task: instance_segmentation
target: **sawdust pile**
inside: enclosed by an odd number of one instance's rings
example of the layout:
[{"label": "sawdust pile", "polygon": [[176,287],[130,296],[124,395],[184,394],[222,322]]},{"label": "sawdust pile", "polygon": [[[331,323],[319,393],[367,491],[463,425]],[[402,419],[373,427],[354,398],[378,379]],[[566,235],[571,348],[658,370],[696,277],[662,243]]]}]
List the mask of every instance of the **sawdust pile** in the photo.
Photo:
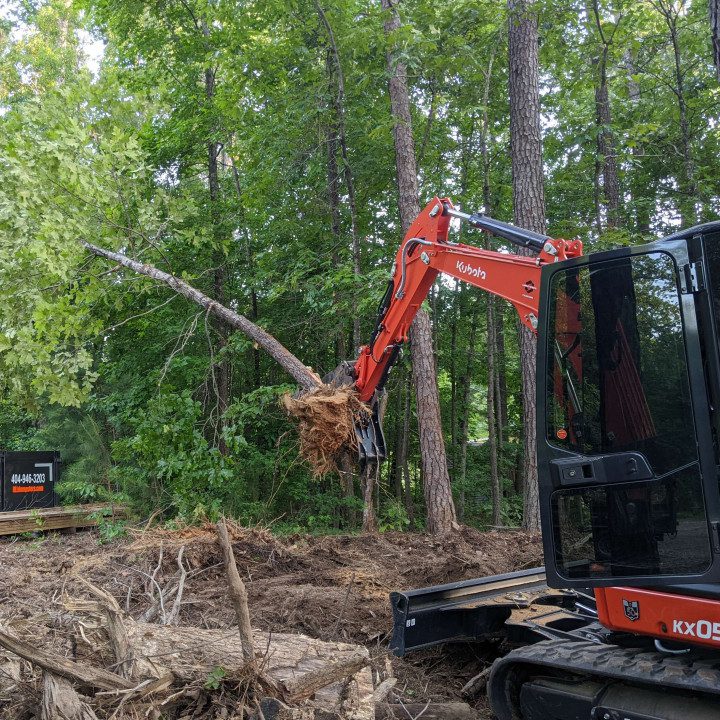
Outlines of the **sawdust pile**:
[{"label": "sawdust pile", "polygon": [[343,449],[356,449],[357,443],[354,426],[358,423],[365,423],[369,420],[370,412],[367,406],[361,402],[352,387],[323,384],[317,388],[297,396],[284,395],[281,399],[281,404],[289,415],[296,421],[300,440],[300,454],[310,465],[315,475],[319,476],[338,469],[338,458]]}]

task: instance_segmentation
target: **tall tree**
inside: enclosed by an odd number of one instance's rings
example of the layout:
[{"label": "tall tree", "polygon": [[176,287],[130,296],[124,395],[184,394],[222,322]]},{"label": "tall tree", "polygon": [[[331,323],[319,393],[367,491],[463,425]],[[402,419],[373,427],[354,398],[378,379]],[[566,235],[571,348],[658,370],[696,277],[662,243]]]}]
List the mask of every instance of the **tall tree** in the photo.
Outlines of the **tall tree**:
[{"label": "tall tree", "polygon": [[[620,185],[619,181],[616,143],[612,127],[612,113],[608,77],[608,62],[610,49],[622,19],[621,12],[613,23],[607,23],[603,17],[599,0],[589,0],[586,10],[591,31],[595,33],[599,42],[597,55],[592,59],[595,70],[595,98],[597,137],[596,183],[602,180],[601,193],[605,208],[607,228],[617,228],[620,220]],[[602,232],[602,218],[598,211],[598,231]]]},{"label": "tall tree", "polygon": [[[360,234],[353,172],[350,164],[346,128],[345,109],[346,99],[344,74],[337,43],[334,32],[326,14],[319,1],[315,0],[315,6],[321,21],[327,33],[330,53],[334,67],[334,72],[330,71],[330,76],[336,80],[335,109],[339,143],[341,152],[342,170],[347,192],[351,223],[352,249],[352,266],[356,281],[360,280],[361,268]],[[360,318],[356,313],[353,318],[353,353],[357,352],[361,344],[360,329]]]},{"label": "tall tree", "polygon": [[[544,234],[545,226],[542,144],[540,122],[540,106],[537,9],[533,0],[508,0],[509,20],[509,70],[510,134],[514,218],[516,225]],[[524,527],[530,530],[538,530],[540,526],[536,448],[535,396],[536,392],[536,341],[531,331],[523,326],[519,329],[523,404],[523,433]]]},{"label": "tall tree", "polygon": [[709,0],[709,12],[711,28],[711,34],[713,54],[713,60],[715,67],[718,81],[720,81],[720,0]]},{"label": "tall tree", "polygon": [[[411,327],[412,371],[415,390],[428,529],[433,534],[447,534],[457,527],[456,513],[451,490],[441,419],[436,364],[433,348],[431,321],[426,311],[420,308]],[[416,160],[412,128],[406,64],[393,52],[394,35],[401,25],[397,4],[387,0],[382,0],[382,6],[386,13],[384,26],[389,45],[387,53],[387,65],[392,116],[400,216],[404,234],[420,211]]]},{"label": "tall tree", "polygon": [[698,200],[697,195],[698,187],[690,124],[687,91],[687,71],[683,63],[680,44],[680,19],[687,10],[687,0],[649,0],[651,4],[663,18],[668,31],[672,53],[674,84],[672,89],[676,99],[679,118],[680,138],[682,165],[678,179],[679,199],[678,204],[683,225],[687,226],[695,224],[698,220],[697,205]]}]

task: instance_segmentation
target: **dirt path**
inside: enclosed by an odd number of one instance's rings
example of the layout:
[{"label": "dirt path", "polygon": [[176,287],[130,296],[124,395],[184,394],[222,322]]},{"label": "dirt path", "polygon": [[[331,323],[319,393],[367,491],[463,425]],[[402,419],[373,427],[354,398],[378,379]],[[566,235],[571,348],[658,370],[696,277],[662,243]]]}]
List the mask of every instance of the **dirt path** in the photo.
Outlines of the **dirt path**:
[{"label": "dirt path", "polygon": [[[444,541],[416,533],[386,533],[378,536],[278,537],[263,529],[234,530],[233,543],[238,565],[248,587],[253,625],[272,632],[297,631],[325,640],[340,640],[367,645],[379,663],[385,664],[392,625],[388,592],[472,578],[541,564],[541,546],[538,537],[514,532],[483,533],[468,529]],[[79,575],[110,591],[134,618],[140,618],[153,603],[150,593],[171,583],[178,573],[177,556],[182,546],[188,573],[178,623],[213,628],[232,626],[234,616],[226,601],[226,586],[214,531],[210,527],[171,531],[150,531],[100,547],[94,533],[0,542],[0,621],[16,623],[46,610],[58,609],[62,592],[80,593]],[[419,652],[404,659],[388,658],[399,681],[396,690],[404,699],[415,701],[458,699],[462,683],[487,664],[489,650],[467,644]],[[482,699],[477,708],[488,717]]]}]

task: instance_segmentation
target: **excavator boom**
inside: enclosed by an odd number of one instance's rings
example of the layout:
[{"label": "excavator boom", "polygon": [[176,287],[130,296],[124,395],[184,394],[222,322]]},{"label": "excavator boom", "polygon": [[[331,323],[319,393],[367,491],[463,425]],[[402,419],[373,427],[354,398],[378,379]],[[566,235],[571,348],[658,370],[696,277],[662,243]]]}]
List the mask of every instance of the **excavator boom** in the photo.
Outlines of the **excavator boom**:
[{"label": "excavator boom", "polygon": [[[450,199],[436,197],[429,202],[410,227],[397,253],[386,292],[379,306],[376,325],[368,345],[361,347],[354,367],[349,370],[361,400],[375,409],[389,372],[408,336],[411,324],[439,274],[459,279],[505,299],[514,306],[522,323],[534,332],[538,322],[538,296],[541,266],[581,255],[583,246],[579,240],[570,241],[555,239],[477,214],[470,215],[455,209]],[[532,256],[485,249],[449,240],[450,223],[454,217],[530,251]],[[375,411],[372,421],[358,429],[361,462],[382,459],[386,454],[378,418]]]}]

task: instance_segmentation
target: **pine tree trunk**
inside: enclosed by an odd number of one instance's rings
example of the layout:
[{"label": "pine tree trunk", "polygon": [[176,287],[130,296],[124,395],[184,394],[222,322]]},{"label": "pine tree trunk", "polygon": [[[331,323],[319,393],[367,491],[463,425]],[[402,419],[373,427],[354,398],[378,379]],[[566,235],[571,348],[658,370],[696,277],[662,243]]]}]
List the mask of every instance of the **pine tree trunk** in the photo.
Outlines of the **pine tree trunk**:
[{"label": "pine tree trunk", "polygon": [[[642,144],[638,143],[631,148],[633,158],[630,187],[633,204],[636,228],[639,233],[650,235],[650,223],[651,219],[650,206],[653,198],[648,197],[650,193],[641,171],[645,151]],[[628,93],[631,104],[637,108],[640,101],[640,88],[634,77],[636,70],[634,57],[631,50],[627,50],[625,54],[625,64],[628,75]]]},{"label": "pine tree trunk", "polygon": [[487,300],[487,326],[488,330],[487,343],[488,374],[487,405],[488,441],[490,456],[490,470],[492,505],[492,523],[496,528],[502,524],[501,515],[501,501],[502,497],[498,467],[498,451],[496,417],[496,371],[495,367],[496,351],[495,322],[494,314],[495,298],[490,295]]},{"label": "pine tree trunk", "polygon": [[395,401],[396,402],[394,416],[395,417],[393,459],[390,472],[392,477],[393,491],[396,500],[401,504],[403,497],[403,472],[401,464],[401,460],[403,460],[401,448],[404,442],[403,432],[404,418],[403,414],[404,408],[404,396],[405,378],[401,368],[399,368],[398,376],[398,383]]},{"label": "pine tree trunk", "polygon": [[409,373],[404,380],[402,386],[403,401],[402,426],[402,443],[400,447],[400,454],[398,458],[398,466],[403,478],[404,490],[404,497],[406,512],[412,528],[414,524],[414,503],[408,457],[410,434],[411,401],[412,381],[411,376]]},{"label": "pine tree trunk", "polygon": [[[455,509],[450,484],[441,420],[435,361],[432,348],[432,330],[429,315],[420,308],[410,330],[413,367],[413,379],[415,387],[425,497],[427,509],[427,530],[434,534],[446,534],[457,526]],[[404,233],[420,211],[406,66],[388,50],[389,93],[394,124],[394,138],[400,214]],[[386,13],[385,30],[388,39],[401,26],[396,4],[388,0],[382,0],[382,6]]]},{"label": "pine tree trunk", "polygon": [[[458,467],[457,462],[458,456],[457,449],[457,431],[458,427],[457,418],[458,414],[457,399],[458,386],[457,381],[457,364],[456,360],[457,352],[458,313],[461,313],[463,294],[458,283],[457,279],[454,284],[454,289],[452,301],[452,317],[450,330],[451,334],[450,359],[451,404],[450,409],[451,435],[451,451],[450,470],[453,483],[457,478]],[[461,499],[464,493],[461,488]],[[458,509],[459,517],[462,514]]]},{"label": "pine tree trunk", "polygon": [[423,474],[423,485],[427,514],[427,530],[433,534],[446,534],[457,527],[455,509],[449,480],[439,408],[439,397],[436,379],[437,374],[434,357],[431,348],[432,339],[430,319],[424,312],[421,317],[414,322],[411,328],[411,342],[413,357],[413,377],[416,395],[419,432]]},{"label": "pine tree trunk", "polygon": [[[331,225],[331,231],[334,248],[339,247],[341,240],[340,211],[339,174],[337,159],[338,141],[337,118],[334,122],[330,122],[327,129],[327,167],[328,201]],[[354,527],[357,520],[353,502],[355,495],[355,466],[349,455],[343,454],[339,464],[339,475],[343,496],[347,503],[343,513],[349,527]],[[345,328],[342,323],[336,335],[336,358],[339,363],[347,358],[347,349],[345,339]],[[332,83],[333,71],[332,53],[328,52],[326,67],[330,83]],[[333,265],[338,268],[341,262],[339,255],[336,249],[333,252]],[[338,303],[334,294],[334,304]]]},{"label": "pine tree trunk", "polygon": [[[538,35],[536,11],[533,0],[507,0],[510,13],[509,28],[509,80],[511,155],[513,190],[514,220],[517,225],[541,233],[545,231],[542,149],[540,126],[539,70],[538,57]],[[540,527],[536,444],[536,429],[535,406],[536,384],[535,376],[536,344],[533,334],[523,325],[520,330],[520,357],[523,398],[523,436],[524,456],[523,469],[524,491],[524,528],[537,531]]]},{"label": "pine tree trunk", "polygon": [[[245,248],[248,269],[251,275],[250,292],[251,303],[250,310],[250,317],[253,322],[257,323],[259,316],[259,310],[258,295],[255,283],[255,263],[253,250],[248,231],[243,231],[246,243]],[[254,346],[252,350],[253,360],[253,374],[254,388],[258,388],[262,385],[261,378],[260,355],[260,349]],[[242,189],[238,170],[230,152],[227,157],[232,169],[232,174],[240,208],[240,212],[242,212]]]},{"label": "pine tree trunk", "polygon": [[[480,311],[480,300],[476,297],[472,304],[469,333],[464,372],[460,382],[462,389],[461,402],[461,414],[459,440],[460,446],[459,471],[458,475],[461,487],[465,487],[467,483],[467,452],[469,436],[469,423],[471,394],[475,355],[475,348]],[[464,504],[462,508],[464,514],[465,509]]]},{"label": "pine tree trunk", "polygon": [[674,64],[673,68],[675,85],[673,89],[678,106],[681,150],[683,159],[682,168],[678,178],[678,183],[680,199],[678,203],[682,222],[684,226],[695,225],[698,219],[696,207],[698,186],[695,170],[695,162],[691,144],[691,134],[688,113],[685,82],[685,71],[682,63],[678,32],[678,22],[680,14],[680,10],[672,0],[658,0],[652,4],[662,16],[668,29],[670,41],[673,52]]},{"label": "pine tree trunk", "polygon": [[[327,131],[327,172],[328,198],[333,246],[333,265],[336,269],[340,269],[341,261],[338,249],[341,242],[341,232],[339,174],[337,156],[338,138],[337,119],[333,118],[328,124]],[[342,323],[337,331],[336,342],[336,348],[337,362],[347,359],[347,350],[345,342],[345,328]],[[326,61],[326,67],[329,83],[333,84],[334,66],[329,51]],[[337,306],[337,293],[333,290],[333,304]]]},{"label": "pine tree trunk", "polygon": [[[354,179],[349,160],[349,155],[346,134],[345,111],[345,87],[344,76],[338,48],[332,27],[319,1],[315,0],[315,7],[327,33],[331,54],[335,67],[336,90],[335,101],[335,108],[342,161],[342,169],[346,187],[351,220],[352,252],[353,273],[359,282],[361,271],[360,234],[358,222]],[[356,313],[353,317],[353,354],[357,352],[361,344],[360,317]]]},{"label": "pine tree trunk", "polygon": [[676,95],[680,117],[680,123],[683,160],[683,174],[681,186],[681,213],[683,225],[688,226],[696,224],[698,220],[696,208],[697,196],[697,183],[695,175],[695,164],[691,144],[691,133],[690,129],[684,79],[677,29],[677,16],[674,16],[672,23],[668,20],[673,50],[675,67]]},{"label": "pine tree trunk", "polygon": [[620,224],[620,192],[615,144],[614,137],[610,128],[612,120],[607,74],[607,46],[603,51],[603,57],[600,62],[599,81],[595,94],[598,131],[598,154],[600,158],[603,183],[603,196],[606,209],[606,222],[607,228],[617,228]]},{"label": "pine tree trunk", "polygon": [[[219,249],[221,232],[219,212],[219,197],[218,156],[222,147],[211,138],[207,144],[208,168],[208,185],[214,245],[213,260],[215,267],[213,283],[213,294],[219,304],[225,304],[225,257]],[[221,319],[215,318],[215,328],[218,335],[217,352],[221,357],[211,368],[214,392],[216,396],[216,414],[215,423],[218,448],[222,455],[228,455],[228,449],[224,436],[225,422],[225,414],[229,406],[230,394],[230,366],[224,351],[227,344],[227,328]],[[216,77],[213,69],[207,67],[204,72],[205,94],[209,107],[214,101]],[[208,34],[207,23],[203,22],[202,28],[206,38]]]},{"label": "pine tree trunk", "polygon": [[[600,44],[599,54],[592,63],[596,66],[595,99],[597,133],[597,161],[596,176],[602,177],[602,196],[606,211],[606,228],[617,228],[620,223],[620,190],[615,139],[612,130],[612,115],[609,94],[607,67],[610,44],[618,25],[617,23],[609,36],[602,22],[598,0],[591,0],[586,8],[588,23],[595,26],[591,29],[598,33]],[[602,221],[598,212],[598,230],[602,233]]]},{"label": "pine tree trunk", "polygon": [[709,0],[709,11],[713,52],[713,59],[716,70],[717,79],[720,83],[720,0]]}]

